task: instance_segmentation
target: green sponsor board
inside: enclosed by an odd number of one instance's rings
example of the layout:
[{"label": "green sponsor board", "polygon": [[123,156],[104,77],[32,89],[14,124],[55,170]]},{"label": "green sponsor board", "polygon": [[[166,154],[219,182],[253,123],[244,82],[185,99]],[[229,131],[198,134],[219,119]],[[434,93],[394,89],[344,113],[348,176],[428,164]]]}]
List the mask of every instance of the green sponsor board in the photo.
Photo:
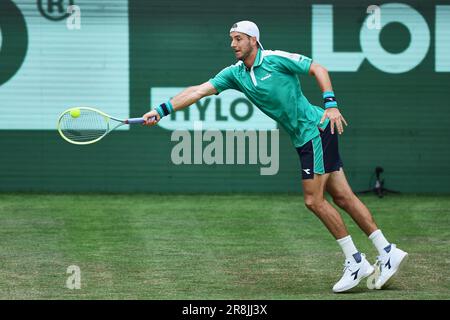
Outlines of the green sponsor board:
[{"label": "green sponsor board", "polygon": [[[203,122],[201,127],[206,130],[269,130],[278,128],[276,122],[264,114],[246,98],[244,94],[235,90],[227,90],[221,94],[209,96],[201,99],[192,106],[172,114],[168,117],[162,119],[158,124],[162,128],[169,130],[194,130],[194,123],[197,121]],[[151,88],[150,96],[151,98],[151,105],[157,106],[175,95],[186,88]]]},{"label": "green sponsor board", "polygon": [[[432,28],[421,13],[410,5],[401,3],[388,3],[378,6],[369,6],[367,12],[370,13],[362,23],[359,32],[359,43],[361,47],[361,52],[335,52],[333,47],[334,41],[333,5],[312,5],[312,53],[315,60],[327,66],[329,71],[357,72],[366,59],[373,66],[382,72],[396,74],[409,72],[420,65],[430,50],[430,44],[435,50],[435,72],[450,72],[450,34],[448,30],[450,18],[450,6],[436,5],[435,10],[435,41],[431,45],[431,36]],[[393,25],[405,29],[406,33],[402,40],[408,39],[405,47],[399,52],[391,52],[384,47],[380,37],[385,26]]]},{"label": "green sponsor board", "polygon": [[[202,121],[203,130],[272,130],[279,126],[263,115],[240,94],[231,91],[204,99],[189,109],[167,117],[156,127],[133,126],[128,130],[113,133],[99,143],[85,147],[69,145],[58,136],[55,127],[57,117],[62,110],[73,105],[91,105],[119,117],[137,117],[176,94],[179,89],[205,82],[226,66],[235,63],[227,32],[234,22],[247,19],[258,23],[264,48],[299,53],[309,56],[329,70],[341,110],[350,125],[340,139],[341,153],[350,182],[355,191],[373,187],[375,166],[384,167],[385,187],[405,192],[450,192],[450,152],[448,148],[450,133],[450,115],[446,95],[450,86],[450,4],[446,1],[380,1],[375,8],[372,1],[258,1],[241,1],[233,6],[226,2],[198,1],[81,1],[22,1],[2,0],[0,14],[0,115],[0,190],[86,191],[228,192],[233,191],[300,192],[300,167],[297,155],[284,131],[279,131],[279,169],[273,175],[261,175],[261,163],[228,164],[217,161],[183,164],[173,163],[171,155],[178,142],[170,138],[177,129],[192,130],[195,121]],[[313,104],[322,105],[321,94],[313,77],[301,76],[302,90]],[[74,28],[69,19],[74,17],[67,8],[71,5],[79,6],[80,29]],[[203,140],[203,150],[211,143]]]},{"label": "green sponsor board", "polygon": [[[17,1],[5,0],[2,5],[6,10],[1,11],[0,27],[2,35],[2,51],[7,51],[0,57],[1,65],[14,65],[15,69],[2,76],[0,91],[0,130],[55,130],[55,116],[71,106],[95,106],[119,117],[129,117],[129,52],[128,41],[129,37],[127,1],[118,1],[108,6],[106,1],[97,1],[81,0],[65,1],[23,0]],[[71,28],[70,21],[71,16],[69,6],[76,4],[81,11],[79,29]],[[4,18],[7,22],[4,28]]]}]

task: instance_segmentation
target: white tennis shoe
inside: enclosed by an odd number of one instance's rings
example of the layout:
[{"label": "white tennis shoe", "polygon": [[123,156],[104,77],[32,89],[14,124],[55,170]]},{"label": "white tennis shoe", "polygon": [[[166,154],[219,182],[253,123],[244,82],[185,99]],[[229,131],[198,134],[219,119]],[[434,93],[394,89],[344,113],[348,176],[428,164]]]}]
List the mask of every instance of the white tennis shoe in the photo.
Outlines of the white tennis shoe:
[{"label": "white tennis shoe", "polygon": [[348,259],[347,258],[344,264],[343,275],[339,281],[333,286],[333,292],[338,293],[347,291],[355,287],[359,284],[361,280],[371,275],[375,270],[373,266],[368,262],[364,254],[361,253],[360,255],[359,264],[354,258]]},{"label": "white tennis shoe", "polygon": [[408,253],[402,250],[397,248],[395,244],[390,244],[390,251],[383,254],[377,257],[377,260],[374,266],[377,270],[376,269],[375,275],[367,280],[367,287],[370,289],[382,289],[388,287],[391,283],[394,277],[398,272],[403,263],[407,260]]}]

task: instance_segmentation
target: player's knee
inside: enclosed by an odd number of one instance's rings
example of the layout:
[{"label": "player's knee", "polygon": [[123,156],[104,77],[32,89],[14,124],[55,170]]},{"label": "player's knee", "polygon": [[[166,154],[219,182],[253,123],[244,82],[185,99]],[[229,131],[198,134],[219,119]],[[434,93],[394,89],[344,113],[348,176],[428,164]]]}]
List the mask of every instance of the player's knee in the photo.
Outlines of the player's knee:
[{"label": "player's knee", "polygon": [[314,212],[318,210],[322,204],[322,198],[312,195],[305,195],[304,198],[304,202],[306,207],[310,210]]},{"label": "player's knee", "polygon": [[354,200],[354,196],[353,194],[349,194],[343,193],[345,194],[334,195],[333,198],[333,202],[338,206],[341,208],[346,208],[352,205],[352,204]]}]

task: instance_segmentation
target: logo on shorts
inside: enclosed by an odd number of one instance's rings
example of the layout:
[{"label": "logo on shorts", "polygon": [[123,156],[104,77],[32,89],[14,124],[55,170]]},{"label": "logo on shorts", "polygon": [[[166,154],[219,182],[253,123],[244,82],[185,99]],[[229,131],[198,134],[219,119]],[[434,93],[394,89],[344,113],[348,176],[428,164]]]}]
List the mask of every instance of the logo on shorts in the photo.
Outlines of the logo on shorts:
[{"label": "logo on shorts", "polygon": [[312,169],[301,169],[308,175],[310,174],[310,170]]}]

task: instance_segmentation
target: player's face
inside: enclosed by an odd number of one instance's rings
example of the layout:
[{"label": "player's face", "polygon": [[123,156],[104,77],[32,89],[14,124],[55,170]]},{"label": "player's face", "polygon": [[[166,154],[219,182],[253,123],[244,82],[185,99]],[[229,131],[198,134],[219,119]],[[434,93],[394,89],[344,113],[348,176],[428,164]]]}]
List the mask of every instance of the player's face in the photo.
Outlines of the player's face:
[{"label": "player's face", "polygon": [[253,49],[254,49],[252,45],[251,37],[243,33],[237,32],[232,32],[231,34],[230,32],[231,41],[231,45],[230,45],[233,50],[235,54],[236,59],[244,61],[251,54]]}]

